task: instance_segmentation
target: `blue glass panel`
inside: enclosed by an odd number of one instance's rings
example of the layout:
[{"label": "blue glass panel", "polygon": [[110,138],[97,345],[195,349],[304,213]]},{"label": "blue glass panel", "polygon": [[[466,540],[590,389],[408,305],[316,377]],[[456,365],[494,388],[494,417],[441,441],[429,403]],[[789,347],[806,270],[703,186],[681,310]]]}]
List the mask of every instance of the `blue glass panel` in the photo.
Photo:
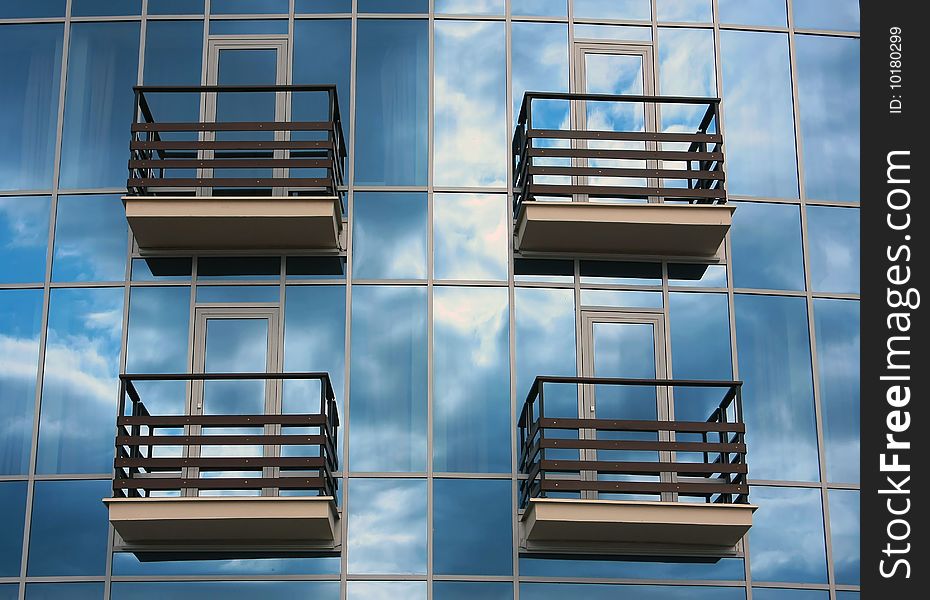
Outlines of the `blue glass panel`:
[{"label": "blue glass panel", "polygon": [[[832,557],[836,582],[840,584],[853,585],[860,585],[860,492],[855,490],[829,490],[828,495],[829,503]],[[898,502],[895,510],[900,510],[905,503]],[[899,534],[903,527],[899,527],[895,534]]]},{"label": "blue glass panel", "polygon": [[172,287],[134,287],[131,292],[128,328],[127,357],[126,372],[131,373],[181,373],[187,371],[188,358],[190,307],[190,288],[186,286]]},{"label": "blue glass panel", "polygon": [[117,378],[121,340],[123,288],[98,288],[94,289],[53,289],[50,299],[37,464],[38,473],[109,473],[112,468],[117,392]]},{"label": "blue glass panel", "polygon": [[469,288],[435,287],[433,300],[434,336],[433,422],[434,432],[433,460],[434,470],[442,472],[510,472],[510,431],[509,320],[507,288]]},{"label": "blue glass panel", "polygon": [[654,557],[640,560],[634,559],[612,558],[593,559],[589,557],[578,557],[574,559],[536,558],[520,558],[520,576],[608,578],[627,579],[678,579],[723,581],[730,580],[743,580],[745,572],[743,560],[738,558],[725,558],[718,560],[697,560],[686,558],[674,558]]},{"label": "blue glass panel", "polygon": [[358,0],[358,13],[429,13],[429,0]]},{"label": "blue glass panel", "polygon": [[287,13],[289,9],[288,4],[288,0],[211,0],[210,10],[211,14],[272,14]]},{"label": "blue glass panel", "polygon": [[581,290],[581,305],[592,307],[600,306],[607,307],[629,307],[662,308],[663,301],[661,292],[647,292],[612,290],[586,290]]},{"label": "blue glass panel", "polygon": [[[517,382],[516,393],[518,400],[516,407],[518,414],[535,378],[540,375],[563,376],[574,376],[576,372],[574,295],[572,290],[562,290],[538,288],[516,288],[515,293],[515,335]],[[563,389],[553,386],[547,388],[547,403],[553,399],[549,392],[577,396],[575,386]]]},{"label": "blue glass panel", "polygon": [[202,285],[197,287],[196,298],[197,303],[218,303],[251,302],[261,303],[278,302],[280,298],[280,288],[276,286],[214,286]]},{"label": "blue glass panel", "polygon": [[825,447],[827,481],[857,483],[859,479],[860,415],[859,363],[860,347],[859,322],[860,314],[859,301],[814,299],[814,311],[824,443]]},{"label": "blue glass panel", "polygon": [[3,253],[4,260],[0,267],[0,282],[8,283],[44,282],[48,238],[50,198],[46,196],[30,196],[10,197],[0,197],[0,249]]},{"label": "blue glass panel", "polygon": [[19,585],[15,583],[11,584],[0,584],[0,600],[18,600]]},{"label": "blue glass panel", "polygon": [[852,175],[860,171],[860,105],[859,40],[820,36],[797,35],[795,41],[798,83],[799,109],[804,162],[805,192],[809,199],[858,201],[860,197],[859,178]]},{"label": "blue glass panel", "polygon": [[257,558],[251,557],[247,560],[230,559],[226,560],[184,558],[175,560],[141,561],[134,554],[117,552],[113,556],[113,575],[141,575],[145,576],[162,575],[212,575],[227,576],[234,573],[239,574],[273,575],[282,574],[320,575],[338,575],[340,558],[335,556],[303,558]]},{"label": "blue glass panel", "polygon": [[753,600],[829,600],[829,590],[824,590],[781,589],[779,588],[766,588],[754,587],[752,591],[753,595]]},{"label": "blue glass panel", "polygon": [[427,296],[425,287],[354,286],[352,299],[351,378],[351,410],[349,416],[350,466],[353,471],[424,471],[426,467],[427,408],[426,338],[427,328]]},{"label": "blue glass panel", "polygon": [[31,583],[26,586],[25,600],[98,600],[104,596],[104,582],[82,582],[80,583]]},{"label": "blue glass panel", "polygon": [[640,585],[576,584],[520,583],[520,598],[528,600],[561,600],[565,598],[584,598],[588,600],[612,600],[617,598],[634,597],[638,600],[742,600],[746,597],[743,587],[670,586]]},{"label": "blue glass panel", "polygon": [[859,242],[860,220],[859,210],[842,208],[819,206],[807,206],[807,237],[812,291],[847,293],[860,293],[860,246]]},{"label": "blue glass panel", "polygon": [[508,246],[510,239],[510,222],[506,196],[489,194],[435,194],[433,212],[434,273],[436,279],[481,280],[507,280],[507,266]]},{"label": "blue glass panel", "polygon": [[[318,85],[327,84],[336,84],[344,139],[349,139],[351,121],[349,109],[350,93],[351,26],[351,20],[296,20],[294,26],[293,83],[298,84]],[[297,120],[328,120],[329,101],[327,95],[319,93],[294,93],[292,97],[292,119]],[[319,56],[326,56],[326,60],[320,60]]]},{"label": "blue glass panel", "polygon": [[434,11],[438,14],[464,14],[468,15],[483,14],[503,15],[505,0],[434,0]]},{"label": "blue glass panel", "polygon": [[177,281],[190,279],[192,270],[192,258],[172,258],[164,257],[158,258],[132,259],[132,281]]},{"label": "blue glass panel", "polygon": [[725,265],[706,265],[697,263],[691,264],[668,264],[669,286],[675,287],[723,288],[727,286],[727,274]]},{"label": "blue glass panel", "polygon": [[35,390],[39,351],[39,341],[43,296],[42,290],[0,290],[0,356],[4,357],[4,367],[0,372],[0,475],[12,475],[24,473],[29,469],[29,465],[35,402]]},{"label": "blue glass panel", "polygon": [[712,0],[656,0],[656,11],[658,21],[673,22],[712,22],[713,18]]},{"label": "blue glass panel", "polygon": [[331,13],[352,13],[352,0],[296,0],[295,5],[295,10],[297,14],[306,13],[314,14]]},{"label": "blue glass panel", "polygon": [[114,2],[111,0],[72,0],[71,14],[76,17],[87,16],[106,16],[137,15],[141,15],[142,0],[124,0],[120,2]]},{"label": "blue glass panel", "polygon": [[428,21],[362,20],[358,23],[357,42],[355,184],[390,185],[425,185],[427,180],[428,52]]},{"label": "blue glass panel", "polygon": [[574,262],[569,260],[531,259],[514,258],[514,279],[519,282],[536,282],[569,283],[574,282]]},{"label": "blue glass panel", "polygon": [[[817,489],[791,488],[780,488],[753,486],[750,493],[750,501],[759,507],[754,516],[753,526],[750,531],[750,562],[753,580],[799,583],[826,583],[826,565],[821,491]],[[792,454],[784,453],[779,456],[780,461],[789,461]],[[766,478],[750,463],[750,467],[758,477]]]},{"label": "blue glass panel", "polygon": [[[0,190],[30,190],[51,188],[55,144],[63,36],[63,26],[59,24],[37,24],[33,25],[0,25],[0,61],[4,66],[4,85],[0,87],[0,128],[4,141],[0,148]],[[10,6],[34,6],[32,2],[3,2],[0,15]]]},{"label": "blue glass panel", "polygon": [[26,489],[27,483],[23,481],[13,481],[9,482],[0,482],[0,529],[4,532],[0,539],[0,577],[18,577],[20,573],[23,534],[25,518],[26,500]]},{"label": "blue glass panel", "polygon": [[580,23],[574,25],[575,40],[584,39],[631,41],[652,41],[652,27],[643,26],[604,25],[600,24],[586,24]]},{"label": "blue glass panel", "polygon": [[739,370],[740,378],[744,381],[742,397],[747,430],[748,460],[754,479],[770,480],[817,481],[819,472],[813,398],[810,349],[805,299],[796,297],[736,295],[735,306]]},{"label": "blue glass panel", "polygon": [[423,581],[348,581],[347,586],[347,600],[389,600],[402,597],[406,600],[426,600],[428,593],[427,583]]},{"label": "blue glass panel", "polygon": [[650,0],[574,0],[574,18],[603,19],[642,20],[651,20],[651,5]]},{"label": "blue glass panel", "polygon": [[511,0],[511,13],[516,16],[567,16],[567,0]]},{"label": "blue glass panel", "polygon": [[308,256],[293,256],[286,259],[286,278],[297,280],[344,280],[346,275],[346,257]]},{"label": "blue glass panel", "polygon": [[286,35],[288,32],[288,21],[284,19],[251,20],[235,19],[216,19],[210,21],[209,30],[211,35],[257,35],[261,34],[274,35]]},{"label": "blue glass panel", "polygon": [[783,27],[787,25],[786,0],[718,0],[718,18],[721,23]]},{"label": "blue glass panel", "polygon": [[[664,95],[711,97],[716,96],[715,55],[713,33],[711,29],[660,28],[658,33],[659,47],[659,92]],[[684,105],[662,105],[663,128],[668,129],[674,122],[667,113],[670,107],[679,111],[686,109]],[[702,118],[707,106],[697,106]]]},{"label": "blue glass panel", "polygon": [[58,200],[52,271],[52,280],[57,281],[117,281],[125,279],[128,236],[124,209],[119,196],[60,196]]},{"label": "blue glass panel", "polygon": [[17,1],[0,3],[0,18],[28,18],[51,17],[63,17],[65,14],[66,0],[30,0],[27,2]]},{"label": "blue glass panel", "polygon": [[[154,20],[147,23],[146,27],[144,76],[143,81],[148,85],[199,85],[201,81],[202,51],[203,43],[203,22],[198,20],[168,21]],[[178,96],[176,94],[151,95],[145,96],[157,120],[168,120],[163,117],[159,119],[159,111],[151,104],[162,97]],[[193,120],[198,120],[199,114],[194,113]],[[199,93],[191,97],[199,101]],[[195,108],[200,102],[195,102]]]},{"label": "blue glass panel", "polygon": [[[111,480],[83,480],[79,481],[39,481],[35,483],[29,547],[28,575],[33,577],[44,576],[103,576],[105,571],[108,536],[107,510],[101,500],[112,495]],[[112,441],[111,437],[110,461],[112,462]]]},{"label": "blue glass panel", "polygon": [[215,257],[199,257],[197,264],[198,278],[208,280],[280,280],[281,259],[277,257],[245,257],[237,258]]},{"label": "blue glass panel", "polygon": [[[512,27],[511,55],[512,67],[513,119],[517,121],[525,91],[567,92],[569,75],[568,29],[566,24],[556,24],[513,22]],[[541,127],[560,127],[566,119],[568,114],[568,102],[535,102],[533,108],[534,123]]]},{"label": "blue glass panel", "polygon": [[859,0],[793,0],[792,5],[795,28],[853,31],[859,31],[860,25]]},{"label": "blue glass panel", "polygon": [[405,574],[426,573],[427,529],[427,515],[426,510],[427,480],[381,479],[353,479],[349,482],[347,503],[348,519],[348,535],[347,548],[348,572],[352,574],[382,573],[387,574]]},{"label": "blue glass panel", "polygon": [[[433,551],[433,567],[436,574],[457,575],[509,575],[513,572],[512,552],[513,544],[512,535],[513,495],[510,480],[483,480],[435,479],[433,483],[434,506],[433,523],[434,530]],[[499,439],[499,443],[509,445],[509,439]]]},{"label": "blue glass panel", "polygon": [[505,28],[502,22],[436,21],[434,31],[434,181],[436,185],[485,187],[505,185],[508,156],[508,133],[505,113],[506,101],[505,61],[501,58],[506,55]]},{"label": "blue glass panel", "polygon": [[353,278],[358,279],[425,279],[427,275],[427,195],[423,193],[362,192],[355,194],[353,208]]},{"label": "blue glass panel", "polygon": [[837,591],[836,596],[837,600],[860,600],[860,592],[846,591]]},{"label": "blue glass panel", "polygon": [[339,581],[201,581],[199,582],[113,582],[110,597],[114,600],[161,600],[168,597],[174,600],[202,600],[206,598],[223,598],[227,600],[247,600],[257,598],[312,598],[320,600],[339,600]]},{"label": "blue glass panel", "polygon": [[467,582],[437,581],[433,583],[432,596],[435,600],[471,600],[478,598],[485,600],[513,600],[513,585],[508,582]]},{"label": "blue glass panel", "polygon": [[[204,0],[149,0],[147,11],[149,15],[175,15],[198,14],[203,14],[204,8]],[[151,26],[151,22],[146,26]]]},{"label": "blue glass panel", "polygon": [[797,167],[787,34],[733,31],[721,31],[723,95],[726,103],[725,132],[727,183],[729,194],[772,197],[798,197]]},{"label": "blue glass panel", "polygon": [[734,213],[731,234],[734,287],[785,290],[803,290],[805,286],[801,237],[800,209],[798,205],[741,202]]},{"label": "blue glass panel", "polygon": [[79,188],[124,187],[127,176],[128,139],[132,116],[133,86],[137,80],[137,66],[139,46],[139,22],[109,22],[105,23],[76,23],[71,26],[68,68],[68,85],[65,104],[63,139],[61,153],[60,185],[64,188]]},{"label": "blue glass panel", "polygon": [[597,261],[587,260],[580,263],[581,284],[608,284],[654,286],[662,286],[662,271],[660,263],[629,262],[619,261]]}]

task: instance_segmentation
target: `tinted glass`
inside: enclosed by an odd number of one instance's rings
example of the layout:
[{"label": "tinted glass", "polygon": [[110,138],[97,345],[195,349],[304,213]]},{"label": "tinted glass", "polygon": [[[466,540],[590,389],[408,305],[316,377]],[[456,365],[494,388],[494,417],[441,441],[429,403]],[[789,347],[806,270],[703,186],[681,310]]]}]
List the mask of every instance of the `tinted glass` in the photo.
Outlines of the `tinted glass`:
[{"label": "tinted glass", "polygon": [[513,542],[511,532],[513,494],[510,480],[470,480],[436,479],[433,483],[434,506],[433,523],[434,530],[433,549],[433,569],[438,574],[475,575],[510,575],[512,571],[512,554]]},{"label": "tinted glass", "polygon": [[829,600],[829,591],[825,590],[780,589],[778,588],[764,588],[756,587],[752,589],[753,600]]},{"label": "tinted glass", "polygon": [[673,287],[691,287],[714,288],[722,288],[727,286],[727,270],[725,265],[706,265],[694,263],[696,264],[668,264],[669,285]]},{"label": "tinted glass", "polygon": [[[127,176],[127,143],[132,115],[132,86],[137,82],[137,63],[139,47],[139,22],[116,22],[112,23],[77,23],[71,26],[68,68],[68,83],[65,105],[61,162],[60,185],[64,188],[79,188],[124,187]],[[96,160],[88,160],[87,156],[94,156]]]},{"label": "tinted glass", "polygon": [[269,14],[284,13],[288,12],[288,0],[211,0],[210,10],[211,14]]},{"label": "tinted glass", "polygon": [[0,599],[5,600],[18,600],[19,596],[19,585],[15,583],[11,584],[0,584]]},{"label": "tinted glass", "polygon": [[37,463],[37,471],[41,473],[109,473],[112,469],[117,383],[121,337],[123,288],[99,288],[95,289],[53,289],[50,298]]},{"label": "tinted glass", "polygon": [[349,415],[350,467],[353,471],[424,471],[426,467],[426,426],[427,377],[426,366],[427,299],[424,287],[354,286],[352,299],[351,376],[351,410]]},{"label": "tinted glass", "polygon": [[626,285],[661,286],[662,280],[662,269],[660,263],[648,263],[613,261],[595,261],[587,260],[580,263],[581,284],[613,284]]},{"label": "tinted glass", "polygon": [[296,0],[295,5],[295,11],[298,13],[348,13],[352,12],[352,0]]},{"label": "tinted glass", "polygon": [[731,234],[734,287],[786,290],[803,290],[805,286],[801,240],[800,209],[796,204],[739,203],[734,215]]},{"label": "tinted glass", "polygon": [[197,263],[198,278],[213,280],[231,279],[248,280],[280,280],[281,260],[277,257],[252,257],[236,258],[214,257],[199,257]]},{"label": "tinted glass", "polygon": [[[4,85],[0,88],[0,132],[3,132],[4,142],[0,147],[0,190],[30,190],[51,188],[56,132],[63,35],[63,26],[59,24],[38,24],[34,25],[0,25],[0,62],[3,66]],[[5,14],[20,5],[32,7],[38,4],[34,2],[3,2],[0,8],[0,16],[19,16]]]},{"label": "tinted glass", "polygon": [[133,259],[131,277],[133,281],[155,281],[186,280],[190,279],[192,268],[192,258],[160,258]]},{"label": "tinted glass", "polygon": [[434,181],[436,185],[457,186],[501,186],[505,183],[508,154],[507,141],[505,63],[502,59],[506,54],[504,23],[497,22],[437,21],[434,30]]},{"label": "tinted glass", "polygon": [[531,558],[521,557],[520,562],[520,576],[561,577],[617,578],[717,580],[740,580],[744,578],[744,564],[742,559],[734,558],[724,558],[713,562],[693,561],[686,558],[668,558],[652,557],[648,560],[623,559],[619,557],[610,559],[606,558],[596,560],[589,557],[563,558]]},{"label": "tinted glass", "polygon": [[31,0],[28,2],[4,2],[0,3],[0,18],[18,18],[41,17],[64,17],[66,5],[66,0]]},{"label": "tinted glass", "polygon": [[438,600],[471,600],[478,598],[485,600],[511,600],[513,596],[513,585],[508,582],[496,582],[492,583],[482,582],[462,582],[438,581],[433,583],[433,599]]},{"label": "tinted glass", "polygon": [[5,258],[0,266],[0,282],[8,283],[44,282],[48,238],[50,198],[45,196],[12,197],[0,197],[0,247]]},{"label": "tinted glass", "polygon": [[773,197],[798,197],[797,171],[787,35],[781,34],[734,31],[721,31],[723,96],[726,100],[726,115],[727,187],[730,194]]},{"label": "tinted glass", "polygon": [[425,279],[427,274],[427,195],[423,193],[402,193],[366,192],[355,194],[353,208],[353,278],[358,279]]},{"label": "tinted glass", "polygon": [[[349,117],[351,38],[351,20],[296,20],[294,26],[293,83],[298,84],[318,85],[323,84],[336,84],[339,102],[340,114],[345,139],[348,140],[351,121]],[[328,97],[322,94],[297,93],[292,95],[292,118],[296,120],[328,120]],[[321,55],[326,55],[326,60],[319,60]]]},{"label": "tinted glass", "polygon": [[[516,288],[515,293],[515,332],[517,383],[516,392],[518,400],[517,413],[521,411],[524,398],[536,377],[541,375],[560,376],[574,376],[576,372],[575,349],[575,320],[573,291],[538,288]],[[573,385],[566,393],[576,394]]]},{"label": "tinted glass", "polygon": [[26,600],[96,600],[102,598],[104,594],[104,582],[86,582],[84,583],[67,583],[63,584],[49,583],[31,583],[26,586]]},{"label": "tinted glass", "polygon": [[26,501],[26,481],[12,481],[10,482],[0,482],[0,529],[4,532],[0,539],[0,577],[18,577],[20,573],[23,532],[24,528]]},{"label": "tinted glass", "polygon": [[[714,38],[712,29],[661,28],[658,33],[659,89],[661,94],[700,97],[717,97]],[[661,107],[661,131],[693,132],[698,130],[709,106],[700,104],[666,104]],[[662,144],[662,150],[688,150],[687,144]],[[673,180],[667,180],[667,184],[679,184]],[[666,166],[674,169],[674,162]]]},{"label": "tinted glass", "polygon": [[656,0],[656,8],[657,18],[659,21],[682,22],[711,22],[713,18],[712,0]]},{"label": "tinted glass", "polygon": [[358,23],[356,91],[357,105],[356,109],[355,182],[359,184],[386,185],[425,185],[427,180],[428,56],[428,29],[426,21],[380,20],[363,20]]},{"label": "tinted glass", "polygon": [[127,369],[127,373],[179,373],[187,371],[189,338],[190,287],[134,287],[131,292],[128,330]]},{"label": "tinted glass", "polygon": [[[828,495],[829,503],[832,557],[834,568],[834,573],[837,583],[849,585],[860,585],[860,520],[859,491],[853,490],[829,490]],[[903,526],[897,525],[895,534],[900,536],[900,530]],[[902,502],[897,505],[895,510],[900,510]]]},{"label": "tinted glass", "polygon": [[339,557],[329,556],[319,556],[307,558],[252,558],[248,560],[228,559],[194,559],[189,556],[183,556],[176,560],[143,561],[138,559],[133,553],[117,552],[113,554],[113,575],[217,575],[224,576],[232,573],[241,574],[290,574],[313,575],[330,575],[339,573]]},{"label": "tinted glass", "polygon": [[585,18],[601,20],[606,19],[641,20],[651,20],[651,5],[650,0],[573,0],[575,18]]},{"label": "tinted glass", "polygon": [[403,598],[407,600],[426,600],[428,593],[427,583],[423,581],[348,581],[347,586],[347,600],[390,600],[396,598]]},{"label": "tinted glass", "polygon": [[172,15],[177,14],[203,14],[204,0],[149,0],[147,10],[148,14],[168,14]]},{"label": "tinted glass", "polygon": [[268,303],[277,303],[280,298],[280,288],[276,286],[232,286],[198,285],[196,291],[196,300],[197,304],[218,303],[223,304],[241,302]]},{"label": "tinted glass", "polygon": [[661,308],[663,302],[661,292],[649,292],[606,290],[581,290],[581,305],[591,307],[630,307]]},{"label": "tinted glass", "polygon": [[748,459],[754,478],[766,480],[780,479],[802,481],[817,481],[819,472],[812,388],[811,362],[805,299],[801,298],[737,295],[735,301],[737,341],[740,378],[744,381],[742,396],[747,431]]},{"label": "tinted glass", "polygon": [[815,333],[816,337],[823,430],[826,459],[826,476],[829,481],[855,483],[859,481],[859,463],[860,411],[859,366],[860,344],[859,325],[860,311],[858,301],[814,299]]},{"label": "tinted glass", "polygon": [[72,0],[72,16],[94,16],[127,15],[137,15],[141,14],[142,0],[125,0],[121,2],[112,2],[112,0]]},{"label": "tinted glass", "polygon": [[[108,535],[107,509],[100,499],[111,496],[111,480],[89,480],[85,481],[39,481],[35,483],[30,538],[28,576],[104,576],[105,569]],[[110,458],[112,462],[112,441]]]},{"label": "tinted glass", "polygon": [[583,584],[520,583],[520,598],[535,600],[560,600],[566,598],[585,598],[589,600],[604,600],[628,597],[634,597],[638,600],[741,600],[746,597],[743,588],[679,586],[630,585]]},{"label": "tinted glass", "polygon": [[55,249],[53,258],[52,279],[56,281],[116,281],[125,279],[126,273],[127,227],[124,209],[119,196],[60,196],[58,201],[54,243]]},{"label": "tinted glass", "polygon": [[[513,22],[512,27],[511,54],[512,68],[513,116],[515,122],[518,118],[525,91],[535,91],[568,92],[569,67],[568,50],[568,27],[563,24],[556,24]],[[560,127],[568,113],[568,104],[564,102],[540,102],[534,103],[533,119],[539,126],[550,127]],[[512,10],[515,10],[515,2],[512,2]]]},{"label": "tinted glass", "polygon": [[[819,489],[756,487],[751,489],[751,502],[759,506],[750,533],[750,564],[754,581],[773,581],[799,583],[826,583],[826,566],[821,493]],[[785,460],[789,455],[784,453],[780,460]],[[763,476],[754,468],[757,477]]]},{"label": "tinted glass", "polygon": [[229,600],[246,600],[259,597],[274,598],[312,598],[322,600],[337,600],[339,596],[339,582],[319,581],[241,581],[211,582],[117,582],[112,584],[111,597],[115,600],[160,600],[167,597],[178,600],[201,600],[205,598],[223,598]]},{"label": "tinted glass", "polygon": [[860,215],[858,209],[852,209],[818,206],[807,206],[807,237],[812,291],[847,293],[860,293],[860,271],[859,248]]},{"label": "tinted glass", "polygon": [[434,276],[438,279],[507,280],[507,263],[510,221],[506,195],[435,194],[433,200]]},{"label": "tinted glass", "polygon": [[793,0],[792,4],[794,21],[794,27],[802,28],[853,31],[859,31],[860,25],[859,2],[855,0]]},{"label": "tinted glass", "polygon": [[499,15],[504,13],[504,0],[434,0],[434,11],[438,14],[497,14]]},{"label": "tinted glass", "polygon": [[772,26],[787,26],[786,0],[718,0],[718,16],[720,23]]},{"label": "tinted glass", "polygon": [[[848,175],[859,171],[860,159],[859,40],[820,36],[797,35],[795,39],[797,58],[799,108],[804,161],[805,192],[808,198],[828,200],[858,201],[860,197],[859,179]],[[808,4],[822,5],[823,1]]]},{"label": "tinted glass", "polygon": [[[167,21],[153,20],[146,24],[144,82],[148,85],[163,85],[176,84],[199,85],[201,80],[202,49],[203,43],[203,21]],[[145,96],[158,120],[158,112],[152,103],[158,100],[167,100],[176,94],[154,94]],[[191,94],[190,99],[195,108],[199,103],[199,95]],[[198,120],[198,115],[194,113],[192,120]]]},{"label": "tinted glass", "polygon": [[409,573],[426,573],[427,531],[427,515],[426,510],[427,480],[377,479],[352,479],[349,484],[347,505],[348,515],[348,541],[347,546],[348,572],[354,574],[377,573],[392,574]]},{"label": "tinted glass", "polygon": [[567,16],[567,0],[511,0],[511,12],[514,15],[539,16]]},{"label": "tinted glass", "polygon": [[256,35],[260,34],[279,35],[286,35],[288,31],[288,24],[287,20],[283,19],[274,20],[270,19],[262,20],[251,20],[236,19],[232,20],[211,20],[209,28],[211,35]]},{"label": "tinted glass", "polygon": [[42,290],[0,290],[0,356],[4,357],[5,368],[0,371],[0,475],[24,474],[29,468],[30,450],[35,403],[35,392],[43,295]]},{"label": "tinted glass", "polygon": [[429,0],[358,0],[358,12],[383,13],[425,13],[429,11]]}]

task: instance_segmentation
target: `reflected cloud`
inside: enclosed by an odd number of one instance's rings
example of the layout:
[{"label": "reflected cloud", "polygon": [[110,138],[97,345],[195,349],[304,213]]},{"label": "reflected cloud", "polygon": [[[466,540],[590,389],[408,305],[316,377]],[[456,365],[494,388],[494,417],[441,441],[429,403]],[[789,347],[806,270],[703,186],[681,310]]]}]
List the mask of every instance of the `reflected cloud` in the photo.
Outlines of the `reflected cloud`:
[{"label": "reflected cloud", "polygon": [[425,279],[427,258],[427,197],[425,193],[362,192],[355,194],[353,206],[353,278],[358,279]]},{"label": "reflected cloud", "polygon": [[385,573],[426,573],[427,518],[426,513],[427,484],[425,480],[365,479],[354,479],[349,482],[347,509],[348,513],[348,542],[347,553],[349,573],[358,574]]},{"label": "reflected cloud", "polygon": [[[756,486],[751,489],[751,502],[759,506],[754,516],[753,526],[750,531],[751,565],[753,579],[759,581],[826,583],[826,563],[821,494],[819,489],[779,488]],[[782,460],[789,458],[782,455]]]},{"label": "reflected cloud", "polygon": [[434,263],[435,277],[439,279],[507,280],[507,267],[508,244],[510,237],[510,222],[506,196],[486,194],[479,195],[451,194],[434,194]]},{"label": "reflected cloud", "polygon": [[819,206],[806,207],[808,235],[807,240],[810,260],[811,284],[814,291],[849,293],[860,293],[859,258],[859,240],[860,218],[859,210]]},{"label": "reflected cloud", "polygon": [[117,195],[99,196],[59,196],[57,209],[52,278],[57,281],[118,281],[125,279],[126,251],[128,240],[128,230],[122,203]]},{"label": "reflected cloud", "polygon": [[798,205],[739,202],[734,214],[731,235],[733,262],[733,278],[735,287],[786,290],[801,290],[805,289],[801,234],[800,209]]},{"label": "reflected cloud", "polygon": [[573,291],[538,288],[516,288],[515,293],[515,328],[518,412],[522,406],[522,401],[537,375],[575,375],[575,312]]}]

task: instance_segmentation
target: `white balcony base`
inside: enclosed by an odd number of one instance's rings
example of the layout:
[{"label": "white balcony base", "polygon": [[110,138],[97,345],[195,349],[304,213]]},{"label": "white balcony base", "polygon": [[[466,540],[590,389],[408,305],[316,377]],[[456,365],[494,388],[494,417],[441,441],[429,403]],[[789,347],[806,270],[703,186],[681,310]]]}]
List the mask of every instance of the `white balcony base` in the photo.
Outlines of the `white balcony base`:
[{"label": "white balcony base", "polygon": [[335,197],[288,197],[282,196],[244,197],[148,196],[124,196],[123,200],[129,225],[141,251],[192,250],[338,250],[339,246],[342,216],[339,199]]},{"label": "white balcony base", "polygon": [[752,516],[757,507],[746,504],[716,504],[698,503],[539,498],[531,500],[522,517],[523,548],[530,551],[554,551],[594,553],[699,554],[729,555],[735,553],[735,547],[752,526]]},{"label": "white balcony base", "polygon": [[625,204],[589,202],[529,201],[524,203],[517,217],[516,232],[516,249],[525,252],[537,252],[567,254],[631,255],[710,258],[717,255],[730,227],[734,207],[726,205],[699,205],[660,203]]},{"label": "white balcony base", "polygon": [[332,497],[185,497],[155,498],[108,498],[103,500],[109,510],[109,520],[121,539],[125,550],[156,550],[160,548],[201,549],[249,549],[298,547],[313,548],[334,548],[338,537],[337,511]]}]

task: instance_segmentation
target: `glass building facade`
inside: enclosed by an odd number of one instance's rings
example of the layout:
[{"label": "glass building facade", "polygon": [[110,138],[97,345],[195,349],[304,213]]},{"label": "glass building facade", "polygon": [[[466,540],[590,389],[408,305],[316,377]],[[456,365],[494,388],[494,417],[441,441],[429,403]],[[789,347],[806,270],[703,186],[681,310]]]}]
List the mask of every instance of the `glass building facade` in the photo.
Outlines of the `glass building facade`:
[{"label": "glass building facade", "polygon": [[[657,598],[787,600],[854,600],[859,591],[859,97],[859,12],[853,0],[36,0],[0,3],[0,566],[0,599],[295,598]],[[276,330],[216,333],[272,341],[280,350],[283,371],[328,371],[340,409],[340,500],[343,547],[338,556],[145,561],[115,549],[102,498],[110,496],[119,373],[190,373],[196,310],[246,302],[279,310]],[[542,556],[518,552],[516,416],[535,376],[582,373],[582,308],[648,309],[663,319],[669,374],[680,379],[742,379],[752,503],[759,507],[741,555],[709,561],[640,557]],[[264,253],[140,256],[129,234],[123,204],[134,85],[198,85],[208,82],[211,41],[231,38],[277,40],[285,53],[278,77],[291,84],[336,84],[348,143],[346,250],[339,257]],[[644,49],[646,88],[660,95],[719,96],[726,145],[728,196],[737,208],[722,261],[701,271],[681,262],[516,257],[511,238],[510,140],[524,91],[577,92],[583,47]],[[615,66],[590,63],[585,85],[636,94]],[[220,83],[256,83],[273,68],[255,56]],[[216,359],[241,370],[255,356],[216,353]],[[186,114],[197,109],[180,102],[163,110]],[[539,115],[558,125],[567,116],[555,111]]]}]

